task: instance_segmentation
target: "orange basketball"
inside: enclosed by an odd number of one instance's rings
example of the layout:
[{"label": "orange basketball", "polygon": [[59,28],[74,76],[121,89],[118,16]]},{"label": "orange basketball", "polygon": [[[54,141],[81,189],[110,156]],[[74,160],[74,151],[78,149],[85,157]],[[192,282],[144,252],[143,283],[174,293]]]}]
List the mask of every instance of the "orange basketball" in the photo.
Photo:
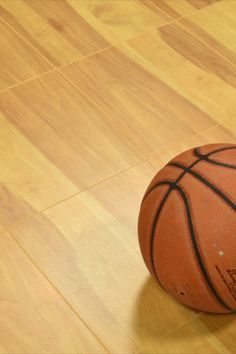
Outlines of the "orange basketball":
[{"label": "orange basketball", "polygon": [[236,310],[236,145],[226,144],[212,144],[189,150],[177,156],[158,172],[149,185],[143,199],[140,210],[138,227],[139,239],[142,255],[149,271],[167,292],[183,304],[202,311],[218,313],[228,313]]}]

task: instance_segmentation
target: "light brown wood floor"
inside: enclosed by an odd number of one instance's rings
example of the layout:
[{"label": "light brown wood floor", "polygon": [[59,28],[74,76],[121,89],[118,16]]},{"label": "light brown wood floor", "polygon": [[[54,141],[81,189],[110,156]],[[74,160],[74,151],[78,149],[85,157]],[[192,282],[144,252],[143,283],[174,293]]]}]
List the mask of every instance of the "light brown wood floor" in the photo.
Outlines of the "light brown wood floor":
[{"label": "light brown wood floor", "polygon": [[194,312],[177,303],[160,289],[149,276],[139,252],[136,227],[140,202],[148,182],[160,167],[176,154],[190,147],[213,142],[236,142],[236,1],[198,0],[119,0],[23,1],[8,0],[0,2],[0,247],[0,353],[49,353],[127,353],[198,353],[236,353],[236,316],[216,316]]}]

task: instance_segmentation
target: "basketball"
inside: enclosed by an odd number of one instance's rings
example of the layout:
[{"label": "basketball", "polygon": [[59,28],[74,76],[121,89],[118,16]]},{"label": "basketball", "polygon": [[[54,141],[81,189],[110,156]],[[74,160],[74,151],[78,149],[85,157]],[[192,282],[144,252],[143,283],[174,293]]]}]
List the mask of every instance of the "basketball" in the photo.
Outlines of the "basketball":
[{"label": "basketball", "polygon": [[236,311],[236,145],[228,144],[211,144],[192,149],[182,153],[173,159],[157,173],[149,185],[144,195],[140,209],[138,225],[139,242],[143,258],[148,269],[163,289],[180,302],[194,309],[215,313],[227,313]]}]

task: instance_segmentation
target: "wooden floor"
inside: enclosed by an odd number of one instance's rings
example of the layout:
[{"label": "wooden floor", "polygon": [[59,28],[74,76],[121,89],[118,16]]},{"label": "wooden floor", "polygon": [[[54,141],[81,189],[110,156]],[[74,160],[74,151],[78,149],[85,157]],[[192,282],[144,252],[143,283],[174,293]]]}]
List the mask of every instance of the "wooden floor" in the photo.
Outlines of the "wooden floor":
[{"label": "wooden floor", "polygon": [[38,0],[0,0],[0,268],[0,353],[23,354],[59,353],[96,354],[110,353],[121,354],[157,353],[162,354],[220,354],[236,352],[236,317],[232,315],[217,316],[195,312],[177,303],[160,289],[150,277],[142,260],[137,240],[137,218],[141,199],[147,185],[157,170],[173,156],[190,147],[213,142],[236,142],[236,0],[231,0]]}]

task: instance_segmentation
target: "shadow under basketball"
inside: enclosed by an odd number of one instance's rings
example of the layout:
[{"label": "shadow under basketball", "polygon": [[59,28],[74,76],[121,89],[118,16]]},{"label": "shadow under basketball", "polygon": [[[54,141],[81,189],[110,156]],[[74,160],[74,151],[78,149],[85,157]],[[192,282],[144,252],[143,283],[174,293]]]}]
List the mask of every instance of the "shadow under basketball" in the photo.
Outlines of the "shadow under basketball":
[{"label": "shadow under basketball", "polygon": [[[161,337],[174,330],[178,327],[186,325],[191,326],[198,322],[199,326],[191,332],[191,335],[196,336],[209,335],[212,331],[212,333],[223,330],[224,327],[229,326],[232,321],[236,319],[236,315],[233,314],[219,315],[205,313],[200,315],[200,312],[191,309],[179,303],[161,288],[152,277],[148,277],[139,292],[136,302],[136,307],[133,316],[133,329],[136,335],[136,341],[143,345],[143,346]],[[176,340],[179,340],[184,337],[188,337],[189,335],[188,331],[178,331],[178,335],[176,336]]]}]

